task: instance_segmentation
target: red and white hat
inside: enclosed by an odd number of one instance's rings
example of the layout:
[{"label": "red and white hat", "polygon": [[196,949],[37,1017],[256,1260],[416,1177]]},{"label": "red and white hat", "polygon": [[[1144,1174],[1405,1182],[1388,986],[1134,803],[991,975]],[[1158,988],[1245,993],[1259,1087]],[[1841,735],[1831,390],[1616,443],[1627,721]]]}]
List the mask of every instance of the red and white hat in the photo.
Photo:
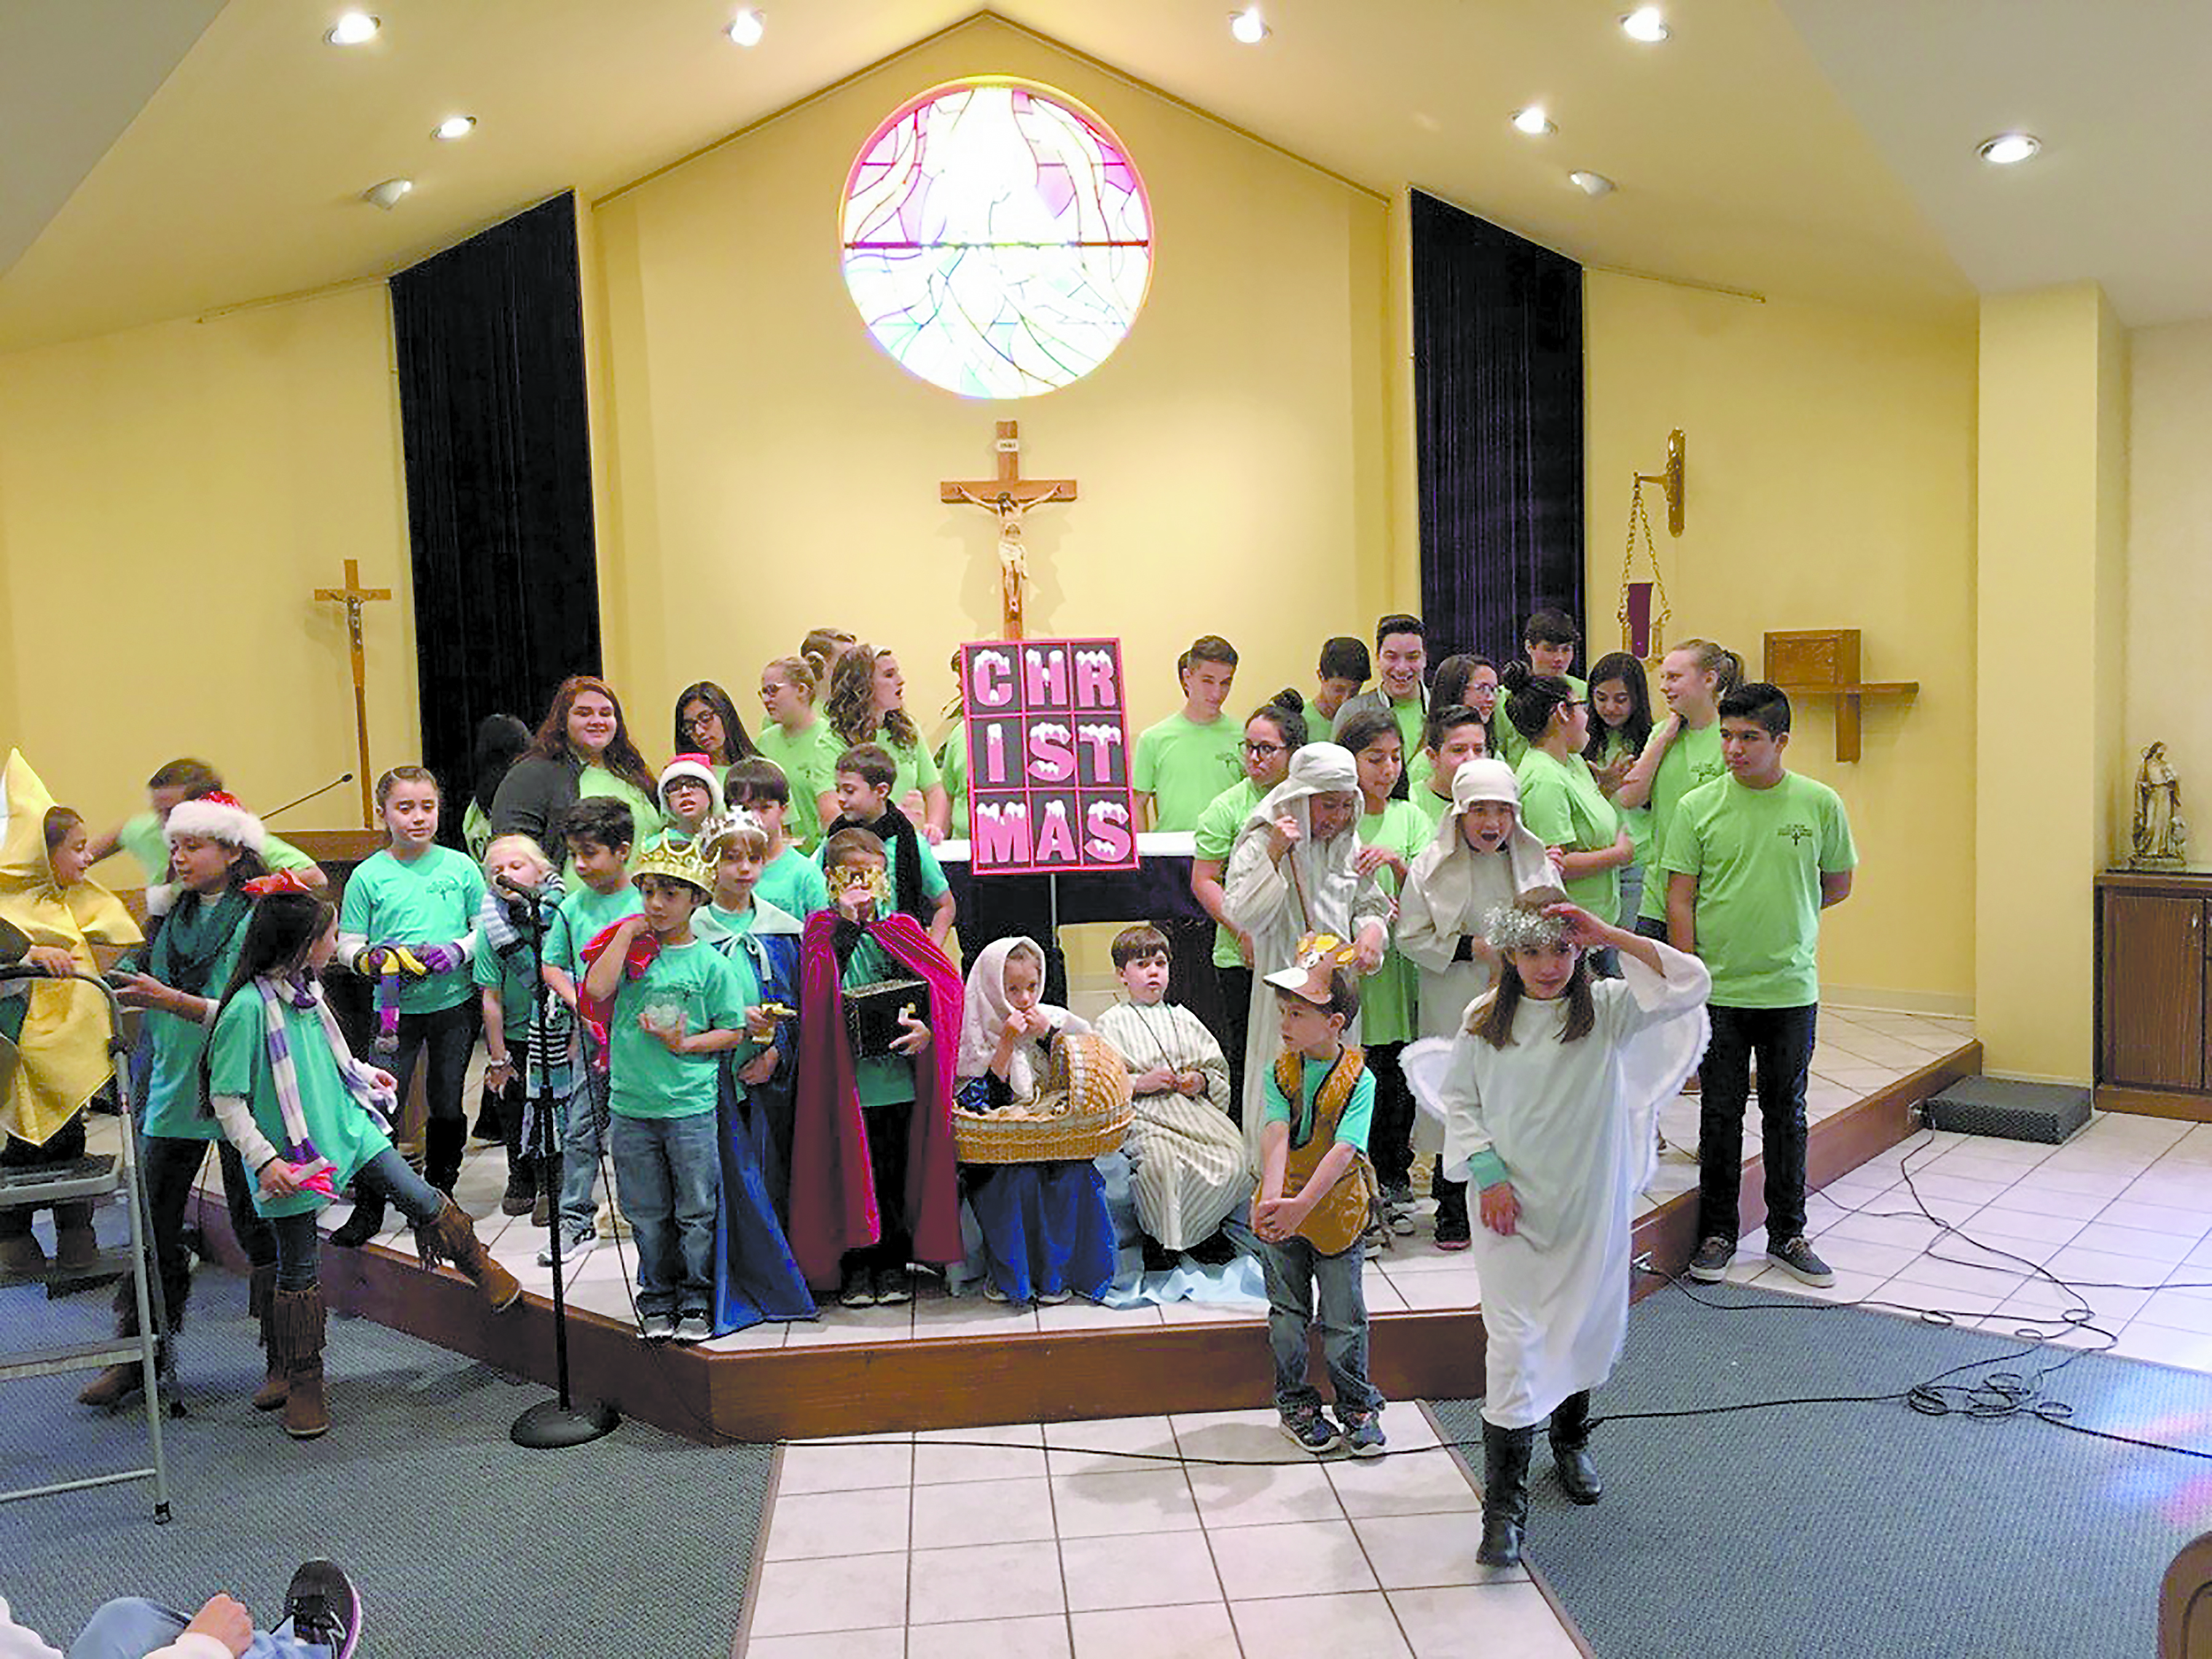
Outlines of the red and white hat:
[{"label": "red and white hat", "polygon": [[188,836],[263,854],[267,837],[264,823],[232,795],[218,791],[180,802],[169,811],[165,826],[165,836],[172,844],[179,837]]},{"label": "red and white hat", "polygon": [[657,787],[658,803],[665,807],[667,790],[672,782],[684,779],[697,781],[708,790],[710,799],[708,817],[718,817],[725,811],[725,798],[721,780],[706,756],[698,752],[677,755],[660,773]]}]

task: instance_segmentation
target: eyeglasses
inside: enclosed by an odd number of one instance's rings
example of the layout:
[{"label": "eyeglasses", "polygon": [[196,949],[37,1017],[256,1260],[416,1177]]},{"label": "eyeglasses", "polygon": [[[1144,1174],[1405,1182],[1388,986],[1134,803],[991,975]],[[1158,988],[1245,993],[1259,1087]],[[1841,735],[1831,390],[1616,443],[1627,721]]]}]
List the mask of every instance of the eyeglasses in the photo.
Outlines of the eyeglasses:
[{"label": "eyeglasses", "polygon": [[680,725],[684,730],[695,735],[707,729],[709,724],[720,724],[720,716],[711,711],[700,715],[682,720]]},{"label": "eyeglasses", "polygon": [[1253,758],[1263,760],[1285,751],[1286,745],[1247,740],[1242,745],[1243,751]]}]

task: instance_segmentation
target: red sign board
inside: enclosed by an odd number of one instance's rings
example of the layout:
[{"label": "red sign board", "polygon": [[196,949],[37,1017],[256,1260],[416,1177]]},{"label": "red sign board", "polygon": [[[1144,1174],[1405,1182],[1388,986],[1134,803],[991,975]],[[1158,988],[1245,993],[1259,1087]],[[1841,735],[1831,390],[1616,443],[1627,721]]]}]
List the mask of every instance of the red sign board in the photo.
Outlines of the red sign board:
[{"label": "red sign board", "polygon": [[963,647],[962,663],[969,768],[971,868],[978,874],[1129,869],[1139,863],[1129,777],[1129,742],[1118,639],[1060,639],[970,643]]}]

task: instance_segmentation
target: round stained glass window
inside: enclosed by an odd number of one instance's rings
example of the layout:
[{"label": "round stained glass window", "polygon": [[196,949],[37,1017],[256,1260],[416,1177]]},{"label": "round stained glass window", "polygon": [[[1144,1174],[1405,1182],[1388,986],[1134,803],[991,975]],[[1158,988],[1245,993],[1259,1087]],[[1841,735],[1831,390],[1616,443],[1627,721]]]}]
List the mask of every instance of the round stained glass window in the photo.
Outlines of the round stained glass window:
[{"label": "round stained glass window", "polygon": [[1052,391],[1089,374],[1119,345],[1143,303],[1151,270],[1151,212],[1142,182],[1120,142],[1097,116],[1067,97],[1034,83],[994,76],[942,86],[908,101],[881,125],[864,146],[848,178],[842,206],[843,270],[849,291],[871,333],[889,354],[921,378],[966,397],[1011,399]]}]

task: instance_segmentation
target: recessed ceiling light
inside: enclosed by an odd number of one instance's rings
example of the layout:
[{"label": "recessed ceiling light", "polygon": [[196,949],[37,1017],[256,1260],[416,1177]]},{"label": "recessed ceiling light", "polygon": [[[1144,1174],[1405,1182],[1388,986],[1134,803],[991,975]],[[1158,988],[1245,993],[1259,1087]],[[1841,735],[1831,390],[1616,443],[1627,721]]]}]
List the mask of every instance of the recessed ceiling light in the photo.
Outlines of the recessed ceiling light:
[{"label": "recessed ceiling light", "polygon": [[1230,27],[1235,39],[1243,44],[1255,45],[1265,40],[1271,33],[1257,5],[1250,5],[1230,16]]},{"label": "recessed ceiling light", "polygon": [[725,31],[732,42],[741,46],[749,48],[758,44],[764,35],[764,15],[757,10],[750,8],[738,12]]},{"label": "recessed ceiling light", "polygon": [[391,210],[414,188],[413,180],[403,178],[393,178],[379,183],[364,192],[364,198],[382,209]]},{"label": "recessed ceiling light", "polygon": [[1569,174],[1570,181],[1590,198],[1598,198],[1612,192],[1616,187],[1614,182],[1605,175],[1589,170],[1577,170]]},{"label": "recessed ceiling light", "polygon": [[1978,146],[1978,154],[1986,161],[1997,166],[2009,166],[2027,161],[2039,154],[2042,143],[2033,134],[2015,131],[1989,138]]},{"label": "recessed ceiling light", "polygon": [[1529,136],[1547,136],[1558,131],[1541,105],[1532,105],[1516,111],[1510,118],[1512,125],[1520,131]]},{"label": "recessed ceiling light", "polygon": [[469,135],[477,124],[477,118],[465,114],[455,114],[446,118],[434,131],[434,137],[442,140],[455,140]]},{"label": "recessed ceiling light", "polygon": [[1656,5],[1644,5],[1622,16],[1620,21],[1621,28],[1631,38],[1644,43],[1657,43],[1668,40],[1670,32],[1664,20],[1661,8]]},{"label": "recessed ceiling light", "polygon": [[361,44],[374,37],[380,28],[380,19],[362,11],[351,10],[343,14],[325,35],[325,40],[333,45],[348,46]]}]

